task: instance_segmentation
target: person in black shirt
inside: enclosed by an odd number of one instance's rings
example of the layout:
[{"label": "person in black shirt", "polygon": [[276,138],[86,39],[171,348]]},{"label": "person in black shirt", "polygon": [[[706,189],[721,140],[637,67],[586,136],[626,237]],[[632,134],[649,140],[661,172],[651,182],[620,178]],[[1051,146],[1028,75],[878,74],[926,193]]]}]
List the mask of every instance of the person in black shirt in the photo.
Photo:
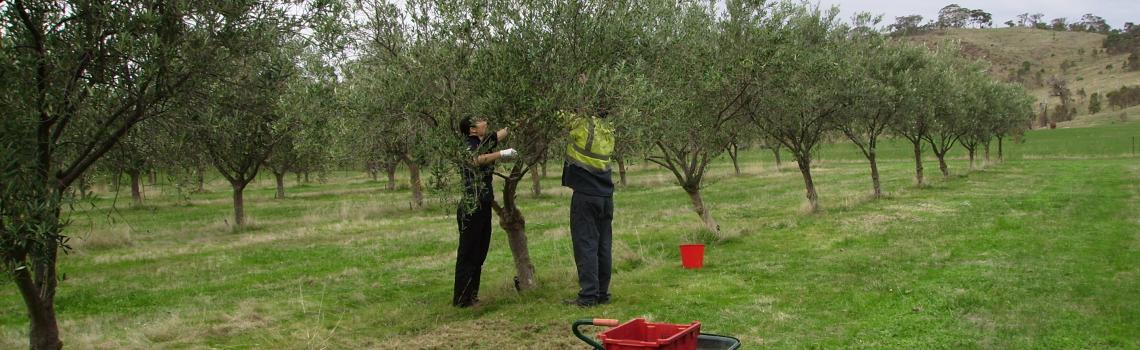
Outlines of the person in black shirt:
[{"label": "person in black shirt", "polygon": [[514,149],[491,151],[498,146],[499,141],[505,139],[509,131],[505,128],[492,133],[487,133],[487,121],[468,117],[462,120],[459,127],[460,135],[466,139],[467,150],[474,155],[471,164],[462,167],[464,190],[463,198],[457,210],[457,220],[459,231],[459,237],[452,304],[458,307],[469,307],[477,305],[481,271],[489,249],[492,225],[491,220],[491,204],[494,199],[492,184],[495,161],[516,157],[517,153]]}]

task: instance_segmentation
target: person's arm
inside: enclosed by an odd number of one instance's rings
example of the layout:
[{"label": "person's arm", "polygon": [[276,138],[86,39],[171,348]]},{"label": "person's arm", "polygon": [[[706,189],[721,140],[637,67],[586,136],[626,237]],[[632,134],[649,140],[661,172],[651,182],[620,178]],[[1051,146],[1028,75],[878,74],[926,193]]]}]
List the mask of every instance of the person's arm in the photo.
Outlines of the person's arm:
[{"label": "person's arm", "polygon": [[493,152],[477,156],[474,161],[475,166],[481,166],[485,165],[490,164],[500,159],[502,156],[500,152]]},{"label": "person's arm", "polygon": [[565,130],[571,130],[575,128],[576,124],[581,118],[572,113],[564,111],[558,111],[556,114],[556,118]]},{"label": "person's arm", "polygon": [[477,166],[481,166],[490,164],[501,159],[507,159],[512,158],[517,155],[517,151],[513,148],[510,148],[496,152],[493,152],[477,156],[474,160],[474,164]]}]

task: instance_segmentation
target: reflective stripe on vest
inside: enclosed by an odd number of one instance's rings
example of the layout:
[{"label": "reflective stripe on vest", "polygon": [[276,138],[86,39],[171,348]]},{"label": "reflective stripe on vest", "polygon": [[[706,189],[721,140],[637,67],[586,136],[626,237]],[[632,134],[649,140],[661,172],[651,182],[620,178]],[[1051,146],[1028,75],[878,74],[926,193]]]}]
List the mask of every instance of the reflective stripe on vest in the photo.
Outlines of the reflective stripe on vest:
[{"label": "reflective stripe on vest", "polygon": [[600,172],[609,170],[614,141],[613,136],[613,130],[603,122],[597,126],[593,117],[584,117],[586,123],[579,122],[571,131],[571,139],[567,147],[567,161],[591,171]]}]

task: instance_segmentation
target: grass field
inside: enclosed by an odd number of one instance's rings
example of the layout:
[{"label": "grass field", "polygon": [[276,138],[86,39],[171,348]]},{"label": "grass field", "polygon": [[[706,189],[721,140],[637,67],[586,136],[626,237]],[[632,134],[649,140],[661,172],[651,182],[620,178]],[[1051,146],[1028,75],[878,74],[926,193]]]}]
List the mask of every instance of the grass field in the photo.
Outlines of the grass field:
[{"label": "grass field", "polygon": [[[926,161],[928,188],[912,186],[913,165],[906,143],[890,142],[883,146],[882,170],[887,198],[871,201],[868,168],[854,148],[841,142],[822,149],[815,173],[824,213],[805,215],[802,181],[789,156],[782,172],[775,171],[768,151],[742,151],[744,176],[735,177],[727,161],[715,163],[704,196],[728,238],[710,245],[702,270],[681,270],[677,243],[705,238],[683,192],[659,169],[635,164],[629,185],[616,193],[614,303],[589,310],[563,306],[560,301],[575,294],[576,283],[568,233],[569,190],[557,186],[559,169],[551,169],[542,198],[520,195],[540,288],[519,296],[512,287],[513,266],[503,230],[496,228],[483,276],[482,308],[458,310],[449,306],[457,234],[453,206],[435,200],[423,211],[410,211],[407,187],[390,192],[359,173],[333,173],[325,183],[289,187],[287,200],[273,200],[272,179],[261,179],[245,196],[252,229],[232,233],[230,194],[219,180],[184,204],[159,187],[148,187],[146,207],[127,209],[129,200],[103,191],[97,200],[77,204],[71,214],[74,251],[60,260],[62,281],[57,302],[65,346],[72,349],[340,349],[344,348],[585,349],[569,332],[569,321],[583,317],[634,318],[677,323],[701,320],[705,332],[735,335],[749,348],[877,349],[1140,348],[1140,159],[1131,154],[1131,137],[1140,137],[1140,123],[1107,123],[1094,127],[1032,131],[1018,144],[1006,143],[1007,162],[969,172],[962,153],[952,154],[952,178],[942,179],[933,160]],[[16,289],[10,282],[0,289],[0,349],[26,348],[26,315]]]}]

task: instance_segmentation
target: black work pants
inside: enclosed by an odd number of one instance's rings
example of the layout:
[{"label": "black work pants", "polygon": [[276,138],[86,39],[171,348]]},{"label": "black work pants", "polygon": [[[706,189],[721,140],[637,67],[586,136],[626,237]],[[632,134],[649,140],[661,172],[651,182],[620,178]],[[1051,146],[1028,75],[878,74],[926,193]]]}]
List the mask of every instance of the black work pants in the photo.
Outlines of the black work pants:
[{"label": "black work pants", "polygon": [[480,203],[473,212],[468,212],[462,205],[457,212],[457,221],[460,233],[455,270],[455,278],[452,304],[456,306],[468,306],[475,302],[478,296],[482,266],[487,256],[490,242],[492,228],[490,203]]},{"label": "black work pants", "polygon": [[580,289],[578,299],[582,301],[597,302],[609,299],[609,288],[612,270],[612,223],[614,206],[612,197],[605,197],[585,195],[575,192],[572,197],[570,209],[570,227],[575,261],[577,269]]}]

